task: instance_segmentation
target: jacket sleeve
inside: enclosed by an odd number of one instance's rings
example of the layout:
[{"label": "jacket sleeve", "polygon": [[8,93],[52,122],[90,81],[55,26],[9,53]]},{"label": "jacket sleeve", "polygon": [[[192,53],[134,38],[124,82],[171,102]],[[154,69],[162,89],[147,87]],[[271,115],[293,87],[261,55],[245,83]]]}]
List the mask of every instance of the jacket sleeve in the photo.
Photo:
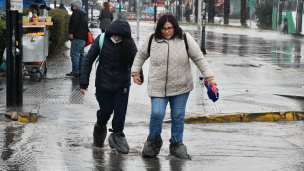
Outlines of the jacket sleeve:
[{"label": "jacket sleeve", "polygon": [[187,38],[188,48],[188,54],[192,61],[194,62],[201,72],[203,76],[206,80],[210,80],[213,79],[213,74],[208,63],[201,50],[197,43],[194,39],[189,33],[185,33]]},{"label": "jacket sleeve", "polygon": [[79,28],[80,20],[81,17],[79,12],[75,10],[72,15],[70,19],[69,30],[69,34],[75,34],[78,28]]},{"label": "jacket sleeve", "polygon": [[80,88],[86,89],[88,87],[89,83],[89,79],[92,68],[92,66],[94,62],[98,56],[100,52],[99,45],[100,34],[94,41],[89,50],[88,53],[85,58],[81,69],[80,80]]},{"label": "jacket sleeve", "polygon": [[142,45],[141,46],[135,57],[134,61],[132,66],[131,73],[140,73],[141,69],[142,71],[142,66],[144,63],[149,57],[148,52],[148,48],[149,40],[150,36],[154,33],[149,33],[146,38],[146,39]]}]

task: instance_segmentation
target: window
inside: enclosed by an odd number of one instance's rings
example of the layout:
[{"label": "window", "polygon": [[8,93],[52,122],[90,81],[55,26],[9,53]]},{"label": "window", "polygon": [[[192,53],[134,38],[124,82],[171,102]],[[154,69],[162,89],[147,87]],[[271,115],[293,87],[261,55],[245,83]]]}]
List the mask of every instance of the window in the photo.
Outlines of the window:
[{"label": "window", "polygon": [[274,0],[274,5],[273,3],[274,8],[277,8],[278,6],[277,2],[278,4],[278,1],[276,0]]},{"label": "window", "polygon": [[292,0],[291,3],[290,11],[291,10],[292,11],[296,11],[297,5],[297,0]]},{"label": "window", "polygon": [[289,11],[289,3],[290,1],[289,0],[286,0],[284,1],[283,10],[287,11],[288,9]]}]

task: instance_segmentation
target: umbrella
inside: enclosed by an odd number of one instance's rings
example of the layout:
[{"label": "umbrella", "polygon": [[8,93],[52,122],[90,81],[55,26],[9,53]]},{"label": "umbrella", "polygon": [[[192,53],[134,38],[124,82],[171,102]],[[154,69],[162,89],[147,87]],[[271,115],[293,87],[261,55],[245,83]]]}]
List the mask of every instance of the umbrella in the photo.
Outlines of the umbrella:
[{"label": "umbrella", "polygon": [[[219,92],[215,85],[211,84],[208,87],[208,84],[206,80],[204,80],[205,79],[201,76],[199,77],[200,81],[200,84],[203,85],[203,83],[207,89],[207,93],[209,98],[210,99],[214,102],[216,102],[218,100],[219,96]],[[204,83],[202,82],[204,81]]]}]

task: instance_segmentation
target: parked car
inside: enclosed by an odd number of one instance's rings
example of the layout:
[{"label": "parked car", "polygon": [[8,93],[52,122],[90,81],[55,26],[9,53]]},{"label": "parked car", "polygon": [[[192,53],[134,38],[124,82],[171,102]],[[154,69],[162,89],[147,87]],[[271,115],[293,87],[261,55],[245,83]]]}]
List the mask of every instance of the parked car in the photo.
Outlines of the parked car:
[{"label": "parked car", "polygon": [[93,15],[91,18],[91,13],[92,15],[91,10],[90,8],[88,11],[89,16],[88,14],[88,17],[90,21],[92,17],[93,20],[98,20],[100,12],[99,10],[95,9],[93,9]]},{"label": "parked car", "polygon": [[[214,23],[217,24],[221,24],[222,22],[222,18],[218,17],[215,16],[214,19]],[[193,22],[193,14],[191,14],[190,17],[190,21]],[[206,22],[208,22],[208,13],[206,13]],[[203,15],[203,14],[202,13],[202,15]]]},{"label": "parked car", "polygon": [[65,6],[67,11],[68,11],[68,14],[71,15],[72,15],[73,12],[71,10],[71,6]]}]

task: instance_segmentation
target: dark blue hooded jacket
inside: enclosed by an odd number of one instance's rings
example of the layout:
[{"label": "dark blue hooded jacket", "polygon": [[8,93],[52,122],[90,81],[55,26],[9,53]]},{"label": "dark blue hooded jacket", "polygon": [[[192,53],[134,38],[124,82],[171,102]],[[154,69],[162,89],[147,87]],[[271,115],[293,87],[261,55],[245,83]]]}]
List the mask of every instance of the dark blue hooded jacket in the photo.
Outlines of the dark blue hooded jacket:
[{"label": "dark blue hooded jacket", "polygon": [[[131,74],[130,67],[132,66],[134,58],[137,52],[137,49],[134,41],[131,36],[131,31],[129,23],[121,19],[117,19],[107,28],[98,66],[97,67],[95,85],[98,89],[105,91],[114,91],[131,85]],[[92,64],[95,68],[95,61],[98,56],[100,52],[99,46],[99,42],[100,34],[94,41],[89,51],[84,60],[81,71],[80,82],[80,88],[85,89],[89,86],[89,78],[92,68]],[[122,42],[116,43],[116,44],[109,38],[113,35],[129,38],[133,45],[133,58],[128,67],[124,71],[121,67],[120,57],[121,58],[125,56],[120,50],[122,47]]]}]

